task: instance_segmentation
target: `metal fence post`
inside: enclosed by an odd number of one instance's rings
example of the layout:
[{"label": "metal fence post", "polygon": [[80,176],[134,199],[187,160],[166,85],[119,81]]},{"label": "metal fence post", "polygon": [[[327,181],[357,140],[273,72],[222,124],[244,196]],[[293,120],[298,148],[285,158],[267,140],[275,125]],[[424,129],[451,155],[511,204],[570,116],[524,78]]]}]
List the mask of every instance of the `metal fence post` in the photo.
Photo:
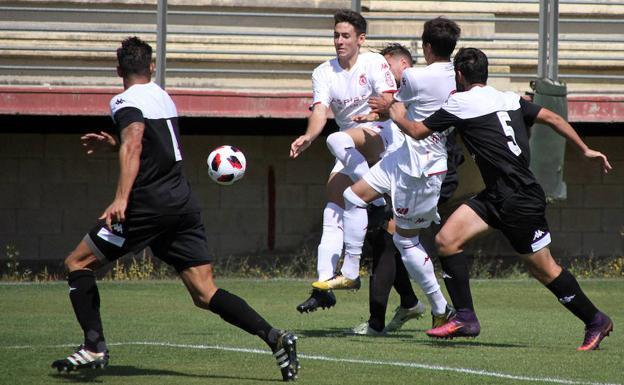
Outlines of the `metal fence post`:
[{"label": "metal fence post", "polygon": [[156,82],[161,88],[165,89],[166,69],[166,47],[167,25],[167,0],[158,0],[157,11],[157,31],[156,64]]},{"label": "metal fence post", "polygon": [[351,9],[359,13],[361,13],[362,9],[361,4],[361,0],[352,0],[351,3]]}]

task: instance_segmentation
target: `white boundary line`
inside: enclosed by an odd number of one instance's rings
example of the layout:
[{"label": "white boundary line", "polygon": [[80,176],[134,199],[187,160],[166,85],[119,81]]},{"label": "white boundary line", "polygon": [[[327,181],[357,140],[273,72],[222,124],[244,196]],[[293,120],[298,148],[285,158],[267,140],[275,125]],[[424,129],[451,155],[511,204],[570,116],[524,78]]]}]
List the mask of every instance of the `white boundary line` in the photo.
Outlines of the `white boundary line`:
[{"label": "white boundary line", "polygon": [[[553,377],[538,377],[522,376],[504,373],[482,370],[466,368],[424,364],[412,362],[390,361],[346,358],[340,358],[316,355],[298,354],[299,358],[310,360],[359,364],[413,368],[435,371],[460,373],[480,376],[497,378],[521,381],[573,385],[623,385],[618,383],[607,383],[564,379]],[[109,346],[132,346],[130,345],[168,347],[184,349],[215,350],[244,353],[261,354],[271,354],[266,350],[244,348],[240,348],[216,345],[179,344],[164,342],[137,341],[131,342],[108,343]],[[20,349],[43,348],[52,348],[74,346],[76,344],[63,344],[61,345],[40,345],[0,346],[1,349]]]}]

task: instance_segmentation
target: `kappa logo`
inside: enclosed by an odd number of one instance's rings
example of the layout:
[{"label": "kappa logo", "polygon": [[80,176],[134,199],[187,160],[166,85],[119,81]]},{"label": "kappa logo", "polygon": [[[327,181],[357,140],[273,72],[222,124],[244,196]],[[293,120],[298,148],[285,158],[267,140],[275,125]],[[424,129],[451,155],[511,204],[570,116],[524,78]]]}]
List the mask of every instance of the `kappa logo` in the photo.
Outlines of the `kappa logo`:
[{"label": "kappa logo", "polygon": [[116,232],[122,234],[123,234],[123,228],[121,224],[120,223],[116,223],[112,225],[112,229]]},{"label": "kappa logo", "polygon": [[533,241],[534,241],[542,237],[542,236],[546,233],[542,231],[538,229],[539,230],[536,230],[534,234]]},{"label": "kappa logo", "polygon": [[381,68],[382,72],[383,70],[387,70],[389,67],[389,65],[388,64],[384,62],[384,63],[381,64]]},{"label": "kappa logo", "polygon": [[430,261],[430,257],[428,255],[424,258],[424,262],[423,265],[426,265],[427,262]]},{"label": "kappa logo", "polygon": [[442,278],[445,279],[452,279],[453,277],[448,274],[444,271],[442,271]]},{"label": "kappa logo", "polygon": [[119,99],[116,99],[115,104],[118,105],[125,103],[125,100],[121,98],[117,98]]},{"label": "kappa logo", "polygon": [[367,83],[367,79],[365,74],[363,73],[361,73],[359,79],[359,85],[361,86],[365,86]]},{"label": "kappa logo", "polygon": [[576,295],[574,293],[573,295],[567,296],[565,296],[561,298],[559,298],[559,302],[563,304],[565,304],[569,303],[574,299]]}]

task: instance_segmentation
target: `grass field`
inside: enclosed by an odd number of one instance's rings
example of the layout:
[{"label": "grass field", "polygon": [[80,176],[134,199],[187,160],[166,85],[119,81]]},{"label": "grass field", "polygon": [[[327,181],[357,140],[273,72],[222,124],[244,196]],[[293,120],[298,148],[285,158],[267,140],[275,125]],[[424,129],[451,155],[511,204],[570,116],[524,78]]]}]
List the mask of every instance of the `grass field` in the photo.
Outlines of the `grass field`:
[{"label": "grass field", "polygon": [[[471,340],[434,341],[423,335],[431,320],[410,321],[403,329],[384,338],[347,336],[342,331],[366,319],[368,291],[366,286],[357,293],[338,293],[337,308],[305,315],[298,314],[294,308],[307,294],[309,282],[300,280],[223,280],[218,280],[220,286],[242,296],[275,326],[294,330],[299,337],[299,352],[302,366],[298,384],[583,384],[624,383],[624,335],[619,327],[624,324],[624,280],[585,280],[580,283],[590,296],[615,321],[615,332],[603,342],[601,350],[587,353],[574,351],[583,336],[583,325],[565,310],[545,288],[531,280],[499,280],[473,281],[473,292],[482,327],[482,335]],[[149,282],[99,282],[103,319],[111,356],[111,365],[108,369],[59,375],[49,367],[51,361],[66,356],[81,340],[81,332],[71,310],[65,283],[31,284],[0,284],[0,384],[60,384],[89,382],[107,384],[262,384],[279,381],[280,377],[277,367],[261,341],[223,322],[219,317],[194,307],[181,283],[177,281],[153,281]],[[388,310],[398,304],[394,293]]]}]

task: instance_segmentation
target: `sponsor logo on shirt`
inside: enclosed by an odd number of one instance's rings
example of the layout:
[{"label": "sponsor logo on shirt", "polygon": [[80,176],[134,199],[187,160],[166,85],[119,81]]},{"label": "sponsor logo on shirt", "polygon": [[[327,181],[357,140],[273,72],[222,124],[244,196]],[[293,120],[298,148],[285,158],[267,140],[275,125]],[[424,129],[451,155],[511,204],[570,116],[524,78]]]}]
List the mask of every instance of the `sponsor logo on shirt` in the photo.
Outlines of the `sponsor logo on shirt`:
[{"label": "sponsor logo on shirt", "polygon": [[356,96],[352,98],[344,99],[332,99],[331,103],[335,104],[339,107],[342,108],[352,106],[356,106],[360,105],[364,103],[368,100],[365,94],[361,96]]},{"label": "sponsor logo on shirt", "polygon": [[125,100],[121,98],[117,98],[119,99],[116,99],[115,104],[118,105],[125,103]]},{"label": "sponsor logo on shirt", "polygon": [[365,74],[363,72],[359,77],[359,85],[361,86],[365,86],[367,83],[367,79]]},{"label": "sponsor logo on shirt", "polygon": [[408,213],[409,209],[410,208],[396,208],[395,210],[397,214],[397,216],[404,216]]}]

